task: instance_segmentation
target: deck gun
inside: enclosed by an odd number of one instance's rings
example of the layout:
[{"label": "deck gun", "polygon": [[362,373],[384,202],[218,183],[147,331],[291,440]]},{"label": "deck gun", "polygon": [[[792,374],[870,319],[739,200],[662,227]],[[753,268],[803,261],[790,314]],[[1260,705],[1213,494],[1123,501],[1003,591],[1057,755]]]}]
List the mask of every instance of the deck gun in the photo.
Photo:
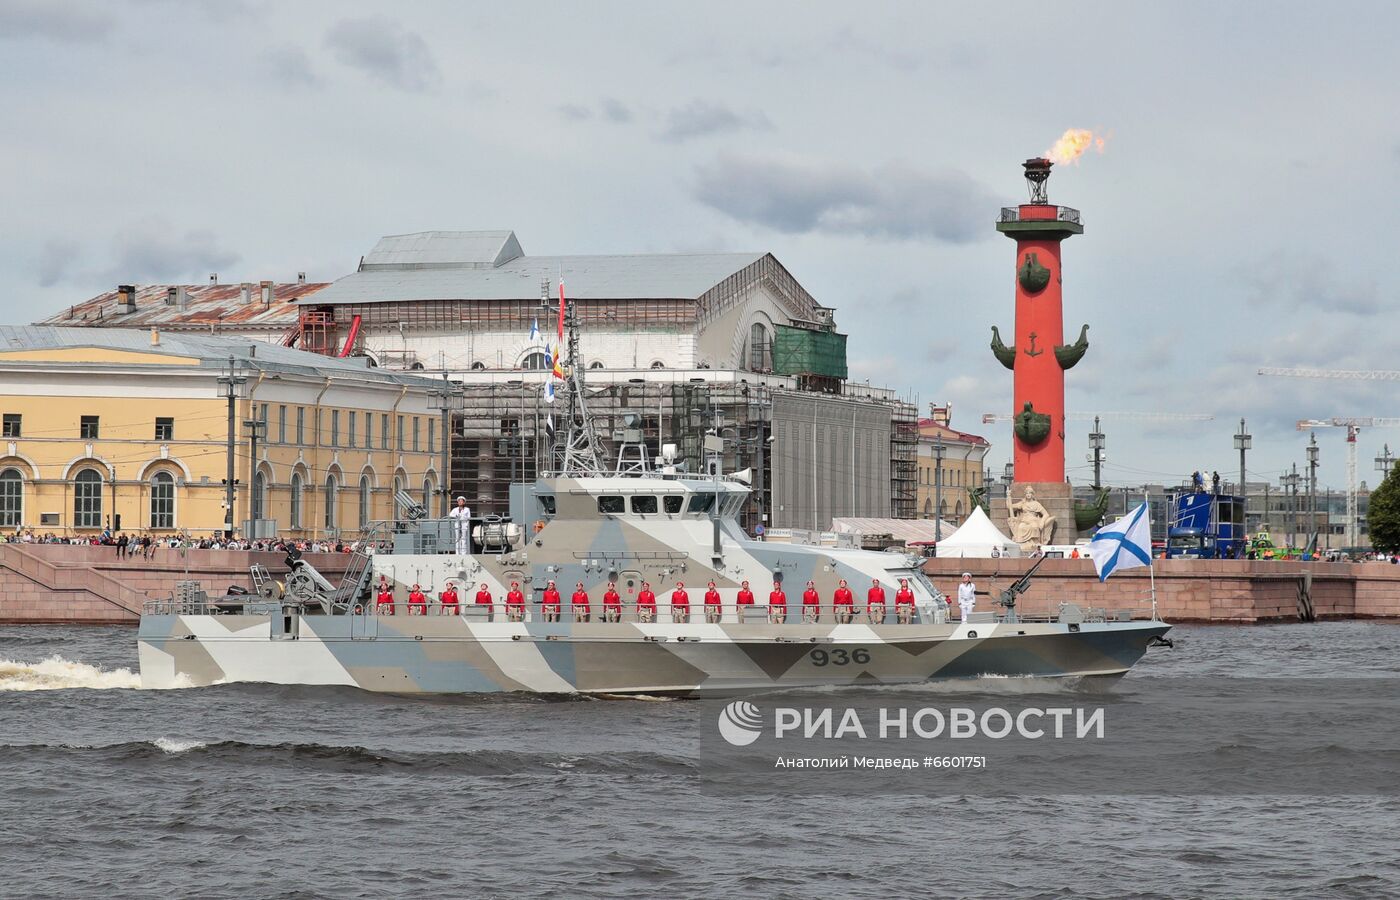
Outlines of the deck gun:
[{"label": "deck gun", "polygon": [[1044,562],[1047,557],[1041,556],[1031,568],[1022,575],[1009,587],[1000,593],[1000,597],[997,602],[1007,610],[1006,619],[1009,622],[1017,621],[1015,610],[1017,597],[1027,591],[1033,576],[1037,570]]}]

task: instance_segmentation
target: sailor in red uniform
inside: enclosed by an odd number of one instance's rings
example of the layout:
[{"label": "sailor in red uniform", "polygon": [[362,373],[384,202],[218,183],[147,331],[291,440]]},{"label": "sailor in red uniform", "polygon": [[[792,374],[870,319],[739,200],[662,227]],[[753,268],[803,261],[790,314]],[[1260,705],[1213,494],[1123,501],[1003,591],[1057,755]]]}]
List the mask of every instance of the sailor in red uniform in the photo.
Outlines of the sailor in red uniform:
[{"label": "sailor in red uniform", "polygon": [[781,587],[781,583],[775,581],[768,600],[770,623],[785,623],[787,616],[787,598]]},{"label": "sailor in red uniform", "polygon": [[915,608],[915,600],[914,595],[908,584],[907,579],[900,579],[900,586],[895,597],[897,622],[901,624],[912,624]]},{"label": "sailor in red uniform", "polygon": [[494,599],[487,585],[484,581],[475,596],[475,602],[479,607],[484,606],[486,610],[486,617],[487,621],[494,621]]},{"label": "sailor in red uniform", "polygon": [[637,600],[638,622],[654,622],[656,617],[656,603],[655,596],[647,582],[643,582]]},{"label": "sailor in red uniform", "polygon": [[408,598],[408,609],[409,615],[425,615],[426,611],[427,599],[419,584],[414,583]]},{"label": "sailor in red uniform", "polygon": [[549,580],[543,593],[541,610],[543,621],[548,622],[559,622],[561,612],[561,598],[554,580]]},{"label": "sailor in red uniform", "polygon": [[718,623],[722,616],[722,602],[714,581],[710,581],[704,597],[706,620],[710,624]]},{"label": "sailor in red uniform", "polygon": [[886,595],[878,579],[874,579],[867,595],[867,611],[869,622],[873,624],[879,624],[884,622],[886,610]]},{"label": "sailor in red uniform", "polygon": [[506,597],[506,611],[508,620],[517,622],[523,620],[525,612],[525,601],[518,582],[512,582],[511,588]]},{"label": "sailor in red uniform", "polygon": [[571,603],[574,621],[587,622],[591,620],[591,609],[589,597],[584,587],[584,583],[579,581],[576,586],[576,590],[571,597]]},{"label": "sailor in red uniform", "polygon": [[616,590],[615,583],[610,581],[603,599],[603,614],[606,622],[619,622],[621,618],[621,603],[620,596]]},{"label": "sailor in red uniform", "polygon": [[385,576],[381,576],[376,597],[376,615],[394,615],[394,602],[393,591],[391,587],[387,582]]},{"label": "sailor in red uniform", "polygon": [[746,580],[741,582],[741,588],[738,593],[736,599],[738,618],[740,622],[745,621],[746,610],[744,608],[753,606],[755,602],[754,594],[750,588],[749,582]]},{"label": "sailor in red uniform", "polygon": [[445,588],[440,596],[440,614],[447,615],[458,615],[460,612],[459,597],[454,582],[448,581]]},{"label": "sailor in red uniform", "polygon": [[819,622],[820,598],[813,581],[808,581],[802,599],[803,603],[802,612],[804,622]]},{"label": "sailor in red uniform", "polygon": [[671,596],[670,603],[673,623],[688,623],[690,618],[690,607],[688,595],[682,582],[677,582],[676,587]]},{"label": "sailor in red uniform", "polygon": [[849,588],[846,580],[842,579],[839,583],[838,587],[834,594],[834,604],[833,611],[836,622],[840,624],[849,624],[853,617],[853,593]]}]

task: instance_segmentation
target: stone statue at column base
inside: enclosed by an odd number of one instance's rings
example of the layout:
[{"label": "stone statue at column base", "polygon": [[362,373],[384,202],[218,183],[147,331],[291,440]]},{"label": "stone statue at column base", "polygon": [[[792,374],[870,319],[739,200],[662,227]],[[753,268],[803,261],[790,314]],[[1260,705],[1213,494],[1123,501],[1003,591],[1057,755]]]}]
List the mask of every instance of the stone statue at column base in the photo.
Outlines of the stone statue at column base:
[{"label": "stone statue at column base", "polygon": [[1023,552],[1030,554],[1038,551],[1041,545],[1051,543],[1057,519],[1035,498],[1034,488],[1027,484],[1021,501],[1010,500],[1008,524],[1011,538],[1021,546]]}]

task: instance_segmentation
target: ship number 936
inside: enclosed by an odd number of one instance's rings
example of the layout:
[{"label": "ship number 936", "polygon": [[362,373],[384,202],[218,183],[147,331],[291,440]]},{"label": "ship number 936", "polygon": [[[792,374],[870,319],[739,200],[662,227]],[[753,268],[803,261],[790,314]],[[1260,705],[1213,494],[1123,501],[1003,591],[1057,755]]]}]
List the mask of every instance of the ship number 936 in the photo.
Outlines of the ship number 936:
[{"label": "ship number 936", "polygon": [[863,665],[868,664],[871,659],[869,651],[864,648],[857,648],[849,651],[843,648],[835,648],[830,650],[818,649],[811,651],[809,657],[815,667],[824,667],[830,665],[843,666],[853,663]]}]

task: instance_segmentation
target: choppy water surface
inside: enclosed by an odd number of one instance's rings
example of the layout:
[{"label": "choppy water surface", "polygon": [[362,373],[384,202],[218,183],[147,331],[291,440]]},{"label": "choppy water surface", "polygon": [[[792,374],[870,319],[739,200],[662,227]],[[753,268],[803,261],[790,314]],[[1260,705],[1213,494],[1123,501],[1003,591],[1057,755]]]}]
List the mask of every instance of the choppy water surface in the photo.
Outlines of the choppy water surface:
[{"label": "choppy water surface", "polygon": [[[671,895],[1093,897],[1400,896],[1400,803],[1386,798],[1294,798],[988,797],[793,796],[775,776],[773,792],[744,798],[716,797],[698,787],[698,703],[492,697],[422,698],[375,695],[348,689],[242,685],[155,692],[136,690],[135,630],[68,627],[0,628],[0,894],[20,896],[156,896],[333,897],[543,895],[566,897]],[[1176,650],[1153,652],[1132,676],[1400,676],[1400,626],[1380,622],[1178,629]]]}]

